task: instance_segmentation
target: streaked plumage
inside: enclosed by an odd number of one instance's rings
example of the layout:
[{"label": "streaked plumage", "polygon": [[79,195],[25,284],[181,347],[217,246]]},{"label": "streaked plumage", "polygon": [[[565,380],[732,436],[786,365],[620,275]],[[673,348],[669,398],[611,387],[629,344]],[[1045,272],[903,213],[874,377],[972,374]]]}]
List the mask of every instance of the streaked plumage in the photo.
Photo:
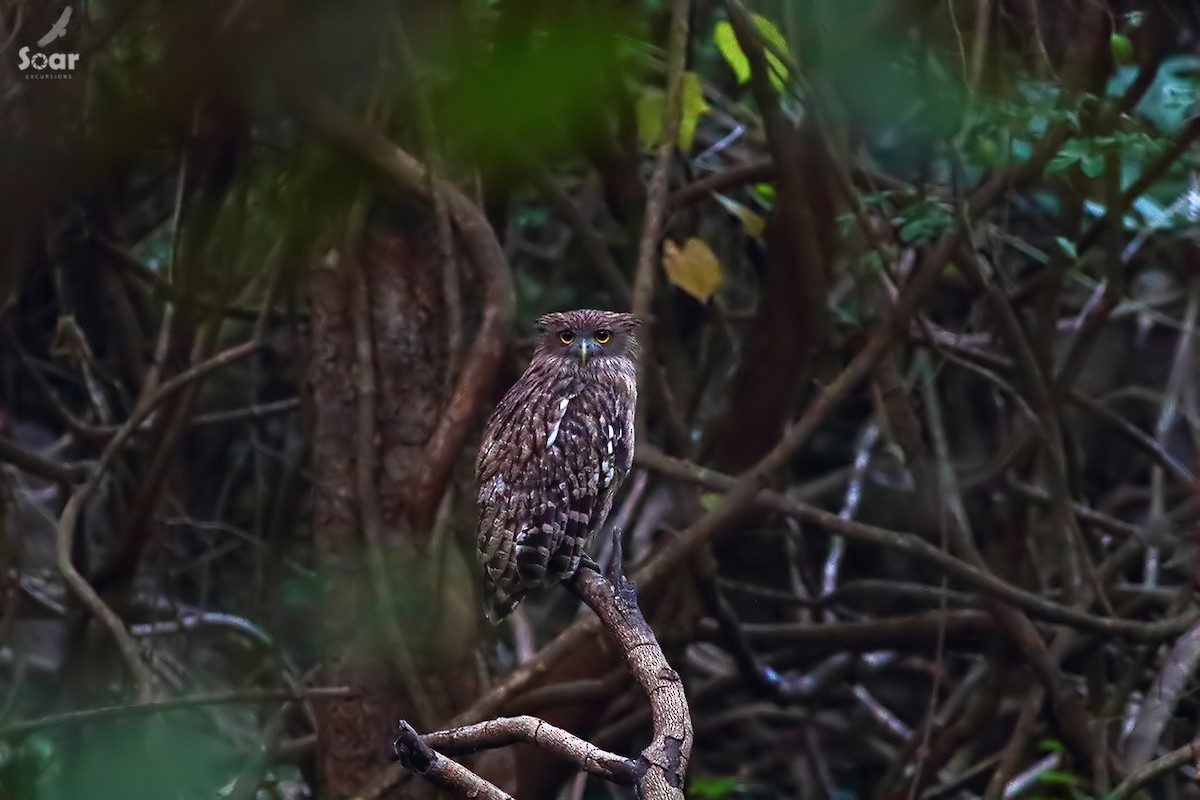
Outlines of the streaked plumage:
[{"label": "streaked plumage", "polygon": [[630,469],[633,456],[638,319],[629,314],[592,310],[578,310],[545,315],[539,321],[540,338],[531,364],[494,411],[487,424],[476,465],[479,494],[478,556],[483,564],[489,619],[497,623],[531,590],[549,586],[575,574],[588,536],[600,528],[609,514],[617,488]]}]

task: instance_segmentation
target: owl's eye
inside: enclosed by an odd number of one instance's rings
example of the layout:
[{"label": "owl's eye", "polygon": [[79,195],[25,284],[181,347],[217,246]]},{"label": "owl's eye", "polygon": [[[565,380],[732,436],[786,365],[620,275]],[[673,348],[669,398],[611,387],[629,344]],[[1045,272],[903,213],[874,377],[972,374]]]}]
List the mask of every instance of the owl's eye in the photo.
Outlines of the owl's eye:
[{"label": "owl's eye", "polygon": [[602,329],[595,332],[594,337],[595,341],[600,344],[606,344],[610,341],[611,335],[610,331]]},{"label": "owl's eye", "polygon": [[574,341],[575,337],[575,333],[570,330],[564,330],[560,332],[560,340],[563,344],[568,345]]}]

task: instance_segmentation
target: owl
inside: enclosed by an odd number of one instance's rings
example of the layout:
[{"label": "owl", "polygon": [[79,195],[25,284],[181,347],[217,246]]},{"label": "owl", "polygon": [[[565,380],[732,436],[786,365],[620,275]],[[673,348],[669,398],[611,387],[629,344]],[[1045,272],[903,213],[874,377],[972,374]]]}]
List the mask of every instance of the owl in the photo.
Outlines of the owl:
[{"label": "owl", "polygon": [[636,399],[637,318],[630,314],[593,310],[577,310],[547,314],[539,319],[537,347],[528,368],[499,404],[488,421],[476,464],[478,488],[477,554],[483,565],[488,618],[497,624],[530,592],[571,577],[580,564],[586,539],[603,525],[610,511],[617,488],[630,469],[633,455]]}]

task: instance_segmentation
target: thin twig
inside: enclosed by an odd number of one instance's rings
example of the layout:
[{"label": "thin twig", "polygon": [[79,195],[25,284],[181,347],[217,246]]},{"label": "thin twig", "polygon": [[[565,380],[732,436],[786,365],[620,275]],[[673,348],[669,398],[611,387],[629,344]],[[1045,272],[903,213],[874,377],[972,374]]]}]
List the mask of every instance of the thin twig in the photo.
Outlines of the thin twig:
[{"label": "thin twig", "polygon": [[682,80],[687,54],[690,0],[674,0],[671,4],[671,23],[667,47],[666,88],[662,127],[662,138],[658,144],[654,169],[648,188],[642,232],[639,244],[636,270],[631,290],[631,312],[643,318],[649,318],[659,257],[660,240],[668,194],[668,171],[671,157],[677,145],[682,103]]},{"label": "thin twig", "polygon": [[120,619],[104,602],[72,563],[73,541],[79,518],[86,503],[132,433],[164,400],[214,371],[249,355],[257,349],[260,343],[252,341],[233,347],[161,383],[153,395],[143,395],[143,399],[109,442],[88,479],[75,490],[67,501],[57,527],[56,563],[68,585],[90,611],[109,629],[135,681],[138,700],[143,703],[152,700],[155,692],[153,675],[139,654],[136,644]]},{"label": "thin twig", "polygon": [[[767,507],[854,540],[895,549],[934,563],[952,575],[970,583],[987,595],[1011,604],[1043,620],[1095,632],[1124,637],[1132,640],[1158,642],[1178,636],[1195,622],[1197,615],[1187,614],[1171,619],[1149,622],[1091,615],[1051,601],[1006,582],[994,574],[944,552],[914,534],[895,531],[840,518],[837,514],[793,499],[781,493],[763,489],[755,499]],[[733,491],[739,483],[735,477],[668,456],[649,447],[641,447],[634,458],[637,465],[704,485],[716,491]]]},{"label": "thin twig", "polygon": [[169,698],[136,703],[78,710],[13,723],[0,727],[0,740],[20,736],[37,730],[92,722],[105,719],[147,715],[204,706],[327,698],[353,696],[353,690],[349,687],[316,687],[296,689],[239,689],[200,695]]},{"label": "thin twig", "polygon": [[10,439],[0,436],[0,462],[6,462],[25,472],[65,486],[72,485],[86,476],[88,472],[87,465],[75,463],[62,463],[46,458],[35,452],[26,449]]}]

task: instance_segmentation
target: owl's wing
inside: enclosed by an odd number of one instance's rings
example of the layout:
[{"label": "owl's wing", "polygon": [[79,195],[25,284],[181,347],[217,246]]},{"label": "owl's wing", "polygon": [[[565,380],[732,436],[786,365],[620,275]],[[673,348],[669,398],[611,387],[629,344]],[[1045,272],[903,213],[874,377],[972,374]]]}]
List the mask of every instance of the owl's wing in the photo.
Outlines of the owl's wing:
[{"label": "owl's wing", "polygon": [[569,490],[565,487],[562,443],[569,406],[579,391],[569,382],[558,385],[521,385],[513,388],[489,421],[477,463],[477,475],[480,485],[479,506],[478,555],[485,568],[485,589],[492,610],[488,617],[495,621],[504,617],[528,590],[544,586],[559,580],[563,567],[560,553],[568,518]]},{"label": "owl's wing", "polygon": [[476,463],[476,477],[479,488],[478,500],[477,557],[483,566],[484,590],[488,619],[496,624],[503,619],[520,600],[514,559],[515,533],[520,524],[519,520],[527,514],[528,490],[516,479],[524,473],[530,453],[522,444],[522,427],[517,423],[519,410],[529,402],[533,388],[523,378],[509,390],[488,419]]},{"label": "owl's wing", "polygon": [[531,422],[532,463],[526,473],[532,498],[532,515],[528,522],[517,529],[515,557],[521,580],[529,589],[550,585],[569,575],[578,564],[579,535],[586,538],[587,513],[579,508],[589,500],[578,488],[578,458],[580,451],[586,449],[586,439],[580,436],[580,407],[584,397],[577,382],[565,386],[557,401],[548,405],[548,412],[543,416],[535,414]]}]

